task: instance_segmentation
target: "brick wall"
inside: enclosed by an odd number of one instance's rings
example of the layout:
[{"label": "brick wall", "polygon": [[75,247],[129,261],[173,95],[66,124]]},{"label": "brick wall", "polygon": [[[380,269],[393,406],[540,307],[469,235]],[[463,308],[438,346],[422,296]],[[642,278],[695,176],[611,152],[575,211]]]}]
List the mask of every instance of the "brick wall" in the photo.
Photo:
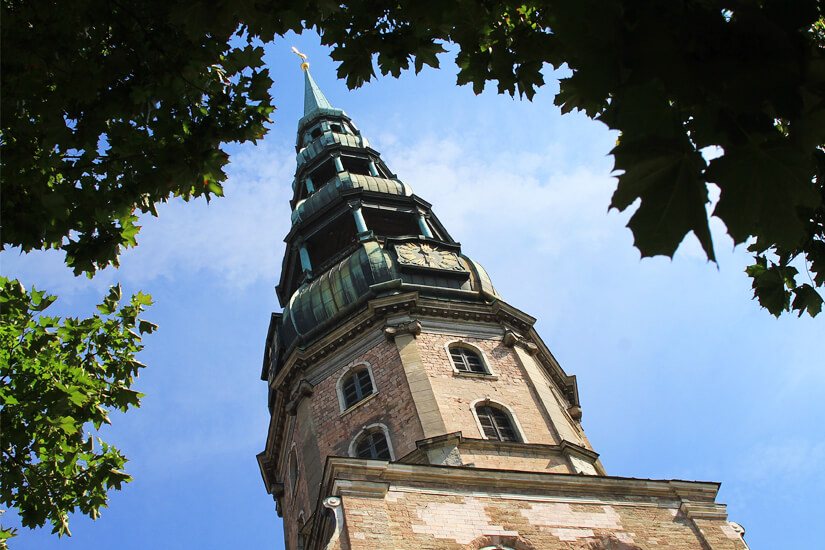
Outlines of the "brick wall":
[{"label": "brick wall", "polygon": [[573,473],[567,460],[561,455],[549,457],[545,456],[539,456],[535,453],[507,449],[489,450],[475,450],[461,449],[462,462],[480,468],[503,469],[557,473]]},{"label": "brick wall", "polygon": [[[286,481],[284,502],[284,520],[287,548],[293,548],[296,540],[298,515],[302,509],[307,520],[312,513],[323,467],[327,456],[348,456],[349,444],[366,425],[382,424],[388,427],[392,448],[397,459],[415,449],[415,441],[423,438],[397,349],[393,343],[384,341],[333,370],[330,375],[315,386],[310,397],[302,401],[294,418],[287,444],[290,449],[294,447],[297,453],[300,473],[295,492],[289,485],[287,468],[290,460],[285,460],[281,479]],[[342,414],[336,387],[338,380],[346,368],[366,362],[371,367],[377,392],[361,404]]]},{"label": "brick wall", "polygon": [[477,493],[449,494],[395,488],[391,488],[385,498],[343,497],[349,545],[353,550],[402,549],[474,550],[488,545],[503,544],[519,550],[609,550],[635,550],[657,548],[673,550],[707,550],[701,539],[705,540],[713,550],[745,550],[743,544],[726,520],[693,520],[679,512],[677,503],[671,501],[633,500],[617,496],[604,503],[558,499],[519,497],[485,497]]},{"label": "brick wall", "polygon": [[[322,464],[327,456],[348,456],[349,443],[365,426],[378,423],[385,425],[389,429],[392,448],[397,459],[415,449],[415,442],[423,437],[397,348],[391,342],[383,342],[346,364],[315,386],[311,401],[312,415],[316,429]],[[336,387],[344,368],[366,362],[371,366],[376,385],[377,393],[362,404],[342,415]]]},{"label": "brick wall", "polygon": [[461,431],[468,438],[483,438],[471,409],[471,403],[476,400],[488,398],[508,406],[514,413],[529,443],[555,444],[559,443],[542,412],[541,407],[525,378],[524,372],[518,364],[513,349],[505,346],[499,338],[487,339],[463,337],[462,341],[475,346],[482,350],[495,375],[495,379],[465,376],[454,372],[445,347],[449,342],[458,340],[461,336],[423,332],[415,339],[423,361],[426,365],[436,397],[447,427],[447,432]]}]

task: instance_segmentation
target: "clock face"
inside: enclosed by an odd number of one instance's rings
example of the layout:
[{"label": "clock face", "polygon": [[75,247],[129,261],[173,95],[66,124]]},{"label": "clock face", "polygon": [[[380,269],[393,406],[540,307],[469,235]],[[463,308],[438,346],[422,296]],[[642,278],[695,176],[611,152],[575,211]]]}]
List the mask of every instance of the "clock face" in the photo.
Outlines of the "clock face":
[{"label": "clock face", "polygon": [[398,256],[399,263],[409,265],[438,269],[456,271],[463,271],[465,270],[455,253],[447,250],[441,249],[427,243],[403,243],[395,246],[395,250]]}]

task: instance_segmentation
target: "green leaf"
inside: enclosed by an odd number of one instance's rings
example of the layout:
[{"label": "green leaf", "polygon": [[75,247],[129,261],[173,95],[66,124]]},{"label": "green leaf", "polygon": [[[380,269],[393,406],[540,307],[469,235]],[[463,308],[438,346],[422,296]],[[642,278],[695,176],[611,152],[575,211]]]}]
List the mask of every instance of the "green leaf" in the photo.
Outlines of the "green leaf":
[{"label": "green leaf", "polygon": [[84,392],[82,388],[76,387],[71,387],[69,393],[69,400],[73,403],[78,406],[82,406],[89,401],[90,397]]},{"label": "green leaf", "polygon": [[813,318],[822,311],[823,298],[820,295],[814,288],[807,284],[804,284],[799,287],[795,288],[793,292],[795,296],[792,305],[793,310],[797,310],[800,318],[805,311]]},{"label": "green leaf", "polygon": [[72,416],[67,416],[62,418],[58,419],[59,426],[67,435],[71,435],[78,432],[77,422]]},{"label": "green leaf", "polygon": [[663,84],[657,80],[651,80],[643,84],[626,87],[614,96],[610,104],[598,118],[612,129],[620,129],[624,135],[636,137],[646,136],[650,139],[677,139],[684,133],[679,120],[673,107],[666,96]]},{"label": "green leaf", "polygon": [[144,320],[140,320],[138,325],[138,329],[141,334],[150,334],[155,331],[158,327],[158,325]]},{"label": "green leaf", "polygon": [[729,233],[736,243],[742,243],[752,235],[786,248],[798,247],[807,236],[804,213],[817,207],[820,203],[820,198],[812,182],[813,172],[813,156],[805,151],[794,148],[789,142],[780,141],[758,145],[749,145],[741,148],[726,150],[724,155],[711,161],[707,174],[707,180],[720,186],[720,199],[713,213],[725,222]]},{"label": "green leaf", "polygon": [[754,291],[754,296],[759,302],[761,306],[765,308],[772,314],[777,317],[789,309],[790,301],[790,293],[786,288],[787,276],[779,266],[772,264],[769,268],[764,257],[756,257],[757,263],[746,268],[746,272],[752,279],[752,287]]},{"label": "green leaf", "polygon": [[814,282],[817,286],[821,286],[825,285],[825,241],[819,240],[813,240],[806,250],[807,259],[811,264],[811,270],[813,273],[813,278]]},{"label": "green leaf", "polygon": [[618,177],[619,183],[612,199],[611,207],[622,211],[640,198],[640,204],[627,225],[633,232],[636,246],[644,256],[663,255],[672,256],[686,234],[691,230],[698,237],[709,259],[715,261],[705,205],[708,201],[707,189],[700,175],[705,164],[700,154],[683,142],[674,141],[642,139],[627,143],[623,140],[612,150],[615,160],[615,169],[625,171]]},{"label": "green leaf", "polygon": [[[7,529],[0,526],[0,550],[8,550],[7,540],[17,535],[17,528],[11,528]],[[5,512],[0,509],[0,517]]]},{"label": "green leaf", "polygon": [[601,92],[601,84],[594,86],[587,77],[589,73],[583,73],[579,71],[574,73],[571,77],[560,79],[560,90],[553,103],[561,108],[561,112],[565,114],[577,110],[584,111],[589,117],[594,118],[608,105],[608,97]]}]

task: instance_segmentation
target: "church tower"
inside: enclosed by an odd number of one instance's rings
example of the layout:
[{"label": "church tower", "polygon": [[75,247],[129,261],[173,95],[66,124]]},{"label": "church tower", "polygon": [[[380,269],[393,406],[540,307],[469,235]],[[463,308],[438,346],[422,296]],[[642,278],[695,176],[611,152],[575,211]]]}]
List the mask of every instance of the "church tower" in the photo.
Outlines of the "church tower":
[{"label": "church tower", "polygon": [[271,417],[264,451],[257,455],[264,483],[283,519],[288,550],[463,549],[478,550],[619,549],[745,550],[741,527],[727,521],[725,506],[715,502],[719,483],[608,477],[583,430],[575,376],[567,375],[533,328],[535,319],[500,298],[482,266],[466,256],[426,202],[392,172],[343,110],[333,107],[315,83],[304,62],[305,88],[304,116],[298,123],[290,230],[277,293],[283,312],[271,314],[261,377],[268,383],[268,405]]}]

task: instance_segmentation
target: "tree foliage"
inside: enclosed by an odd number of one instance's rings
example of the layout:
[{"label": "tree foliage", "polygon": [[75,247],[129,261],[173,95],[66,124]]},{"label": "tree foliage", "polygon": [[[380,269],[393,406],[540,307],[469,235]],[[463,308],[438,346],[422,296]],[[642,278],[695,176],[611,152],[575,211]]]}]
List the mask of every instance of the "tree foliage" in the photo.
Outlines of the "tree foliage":
[{"label": "tree foliage", "polygon": [[238,16],[221,17],[221,10],[189,9],[187,2],[118,0],[112,1],[34,2],[4,0],[2,34],[2,91],[3,203],[3,245],[19,246],[24,250],[56,248],[66,251],[66,262],[78,274],[118,263],[120,248],[136,245],[138,213],[156,214],[155,204],[174,196],[185,198],[221,196],[228,156],[220,149],[223,142],[255,140],[263,135],[272,109],[269,92],[272,82],[262,62],[263,49],[238,36]]},{"label": "tree foliage", "polygon": [[[621,133],[613,154],[619,183],[610,206],[623,210],[638,205],[629,223],[642,256],[672,255],[688,232],[694,232],[710,260],[716,260],[709,225],[709,183],[718,187],[719,199],[710,215],[720,218],[736,243],[747,243],[756,260],[749,269],[756,298],[775,315],[790,310],[816,315],[823,301],[817,289],[825,284],[825,190],[825,31],[822,0],[687,0],[663,3],[652,0],[421,1],[401,0],[283,2],[240,0],[230,3],[119,0],[103,4],[97,0],[33,5],[17,0],[5,0],[3,11],[4,80],[2,110],[4,160],[3,243],[24,248],[62,248],[77,273],[116,263],[120,247],[135,245],[137,212],[155,213],[155,203],[171,198],[221,195],[227,157],[220,148],[224,142],[254,140],[263,134],[271,107],[270,80],[255,40],[268,41],[290,30],[316,29],[339,63],[339,74],[352,88],[372,79],[376,67],[385,75],[438,64],[446,42],[457,46],[458,81],[480,93],[488,82],[495,82],[499,92],[531,97],[544,82],[543,66],[569,69],[555,100],[563,112],[579,110]],[[795,280],[802,265],[809,284]]]},{"label": "tree foliage", "polygon": [[[29,292],[17,281],[4,278],[0,279],[0,306],[3,312],[0,327],[0,419],[2,423],[0,503],[17,508],[24,527],[40,527],[50,521],[56,534],[69,534],[68,513],[76,509],[95,520],[107,500],[107,490],[132,480],[122,469],[126,460],[119,450],[85,432],[84,427],[91,424],[97,431],[103,423],[110,423],[108,414],[111,409],[125,410],[139,406],[142,395],[129,388],[142,365],[134,359],[142,347],[140,335],[153,332],[156,326],[137,317],[151,302],[149,296],[139,293],[120,307],[121,287],[112,287],[108,295],[98,307],[99,313],[87,319],[61,318],[45,315],[56,298],[34,289]],[[7,530],[0,540],[12,534]]]},{"label": "tree foliage", "polygon": [[[470,84],[479,94],[489,80],[497,83],[498,92],[531,97],[543,83],[542,66],[570,69],[555,100],[563,112],[579,110],[621,133],[613,154],[618,183],[610,206],[622,210],[638,203],[628,225],[643,256],[673,255],[687,233],[694,232],[710,260],[716,260],[708,222],[709,183],[719,188],[719,199],[711,214],[722,220],[735,243],[747,243],[756,261],[747,271],[752,278],[755,297],[775,316],[790,309],[815,315],[821,310],[822,298],[815,288],[825,284],[825,48],[822,1],[816,0],[688,0],[662,3],[653,0],[507,1],[461,0],[445,3],[376,0],[367,4],[344,3],[310,19],[340,62],[339,75],[356,87],[374,77],[373,56],[382,74],[397,76],[401,70],[439,64],[436,55],[447,41],[457,44],[458,84]],[[798,284],[793,260],[806,268],[811,284]]]}]

